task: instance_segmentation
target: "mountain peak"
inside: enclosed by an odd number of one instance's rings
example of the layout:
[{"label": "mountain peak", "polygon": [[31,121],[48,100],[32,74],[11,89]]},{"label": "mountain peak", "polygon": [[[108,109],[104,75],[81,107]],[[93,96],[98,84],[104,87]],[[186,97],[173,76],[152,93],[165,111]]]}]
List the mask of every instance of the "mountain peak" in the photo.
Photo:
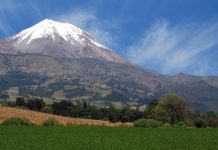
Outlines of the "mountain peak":
[{"label": "mountain peak", "polygon": [[[19,38],[18,43],[20,43],[27,40],[27,44],[31,43],[34,40],[42,38],[52,39],[54,41],[58,39],[59,38],[61,38],[67,42],[71,42],[72,44],[76,44],[76,42],[82,43],[80,36],[83,35],[84,31],[81,29],[71,24],[66,23],[62,23],[48,19],[46,19],[29,28],[22,31],[13,37],[13,39]],[[93,38],[90,39],[94,40]],[[89,38],[91,37],[90,35]]]},{"label": "mountain peak", "polygon": [[90,58],[97,59],[119,63],[125,63],[126,61],[110,49],[107,47],[99,43],[89,34],[80,28],[68,23],[63,23],[49,19],[46,19],[33,26],[24,30],[13,36],[5,40],[4,45],[0,45],[0,53],[21,53],[38,54],[51,56],[59,58]]}]

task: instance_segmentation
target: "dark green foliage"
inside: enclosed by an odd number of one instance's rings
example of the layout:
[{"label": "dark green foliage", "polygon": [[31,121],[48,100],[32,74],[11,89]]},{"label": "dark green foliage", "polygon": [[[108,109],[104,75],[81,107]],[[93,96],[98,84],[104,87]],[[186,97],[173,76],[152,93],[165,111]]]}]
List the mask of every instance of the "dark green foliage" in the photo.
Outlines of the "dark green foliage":
[{"label": "dark green foliage", "polygon": [[15,102],[16,106],[26,106],[26,103],[24,98],[22,97],[17,97],[16,100],[16,104]]},{"label": "dark green foliage", "polygon": [[28,120],[24,118],[21,118],[15,117],[13,118],[9,118],[3,121],[2,124],[2,125],[6,125],[21,126],[30,126],[34,124],[32,123]]},{"label": "dark green foliage", "polygon": [[150,119],[140,119],[138,120],[133,122],[134,126],[136,127],[151,128],[156,128],[161,127],[161,122],[160,122],[156,120]]},{"label": "dark green foliage", "polygon": [[53,113],[59,115],[74,117],[87,118],[91,119],[104,120],[107,118],[110,122],[131,122],[136,120],[142,117],[144,113],[137,110],[132,110],[128,108],[118,109],[113,108],[115,107],[105,108],[99,108],[89,105],[90,104],[85,101],[83,103],[79,103],[79,101],[76,105],[68,101],[60,101],[62,102],[57,102],[53,103],[51,107],[52,107]]},{"label": "dark green foliage", "polygon": [[28,109],[29,108],[30,110],[34,110],[41,111],[45,106],[45,101],[44,103],[43,99],[33,98],[28,100],[26,105]]},{"label": "dark green foliage", "polygon": [[72,111],[73,103],[72,103],[69,101],[62,101],[58,103],[58,102],[53,103],[52,106],[53,113],[59,115],[68,116],[72,116],[72,112],[70,111]]},{"label": "dark green foliage", "polygon": [[194,123],[197,128],[206,128],[207,126],[207,125],[206,121],[202,118],[198,118],[196,119],[195,119]]},{"label": "dark green foliage", "polygon": [[56,119],[52,118],[49,118],[43,122],[42,125],[45,126],[58,126],[59,124],[59,123]]}]

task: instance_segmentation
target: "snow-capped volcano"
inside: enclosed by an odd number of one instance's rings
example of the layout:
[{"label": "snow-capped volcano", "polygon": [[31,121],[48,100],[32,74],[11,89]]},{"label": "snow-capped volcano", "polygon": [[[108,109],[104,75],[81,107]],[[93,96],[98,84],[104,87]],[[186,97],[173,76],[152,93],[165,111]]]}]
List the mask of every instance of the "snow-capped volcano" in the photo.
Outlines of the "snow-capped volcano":
[{"label": "snow-capped volcano", "polygon": [[126,61],[119,56],[110,49],[105,46],[100,44],[90,35],[81,29],[71,24],[67,23],[62,23],[52,20],[46,19],[29,28],[22,31],[17,34],[6,39],[0,42],[0,53],[9,53],[14,54],[21,53],[38,54],[61,58],[90,58],[99,59],[119,63],[123,63]]}]

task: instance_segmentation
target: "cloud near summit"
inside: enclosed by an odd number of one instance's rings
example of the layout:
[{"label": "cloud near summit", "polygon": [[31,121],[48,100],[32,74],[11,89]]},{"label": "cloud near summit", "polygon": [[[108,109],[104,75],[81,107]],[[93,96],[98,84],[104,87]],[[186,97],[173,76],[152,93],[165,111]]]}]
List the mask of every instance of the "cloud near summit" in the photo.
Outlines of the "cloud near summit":
[{"label": "cloud near summit", "polygon": [[217,53],[218,37],[218,23],[214,22],[202,24],[187,24],[171,25],[168,21],[164,20],[160,20],[156,22],[148,29],[146,31],[139,41],[129,47],[128,51],[128,55],[129,59],[138,64],[148,67],[152,68],[156,68],[163,73],[170,74],[174,74],[180,72],[190,73],[199,75],[203,75],[209,71],[215,67],[213,66],[218,66],[218,62],[211,62],[211,57],[218,57]]}]

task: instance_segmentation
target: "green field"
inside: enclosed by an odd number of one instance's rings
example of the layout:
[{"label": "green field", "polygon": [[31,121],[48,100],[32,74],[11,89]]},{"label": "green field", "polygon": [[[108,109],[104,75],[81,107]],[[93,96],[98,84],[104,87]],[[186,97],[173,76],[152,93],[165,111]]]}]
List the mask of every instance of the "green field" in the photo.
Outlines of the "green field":
[{"label": "green field", "polygon": [[143,150],[147,149],[152,150],[156,149],[161,150],[167,150],[171,149],[176,150],[214,150],[218,149],[218,129],[157,129],[123,128],[94,127],[12,127],[0,126],[0,150],[61,150],[128,150]]}]

